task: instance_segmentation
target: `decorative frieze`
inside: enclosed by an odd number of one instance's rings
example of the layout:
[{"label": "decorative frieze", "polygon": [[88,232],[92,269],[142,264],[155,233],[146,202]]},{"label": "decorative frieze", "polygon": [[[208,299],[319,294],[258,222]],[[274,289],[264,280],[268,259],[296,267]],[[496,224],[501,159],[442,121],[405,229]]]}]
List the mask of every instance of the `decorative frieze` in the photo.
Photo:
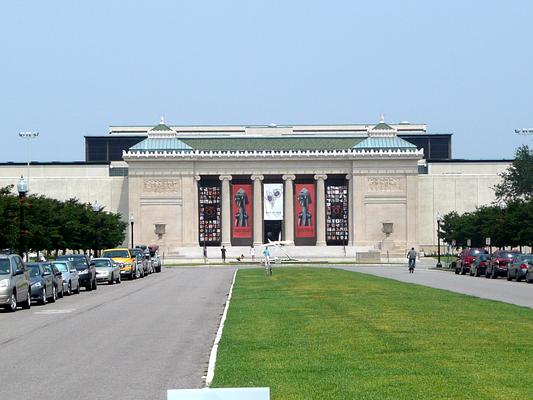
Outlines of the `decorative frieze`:
[{"label": "decorative frieze", "polygon": [[164,179],[145,179],[143,183],[143,191],[146,192],[160,193],[179,192],[179,184],[178,180]]},{"label": "decorative frieze", "polygon": [[398,192],[403,191],[403,181],[401,178],[393,177],[368,177],[368,192]]}]

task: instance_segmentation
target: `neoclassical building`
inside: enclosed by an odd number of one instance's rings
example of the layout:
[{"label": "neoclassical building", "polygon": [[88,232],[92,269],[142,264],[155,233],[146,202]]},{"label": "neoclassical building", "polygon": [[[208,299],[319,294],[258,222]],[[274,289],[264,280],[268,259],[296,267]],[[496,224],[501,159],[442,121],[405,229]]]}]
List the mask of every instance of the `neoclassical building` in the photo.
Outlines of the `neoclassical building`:
[{"label": "neoclassical building", "polygon": [[[509,160],[456,160],[451,157],[451,134],[428,134],[426,124],[388,124],[382,119],[378,124],[291,126],[168,126],[162,120],[157,126],[111,126],[108,136],[86,136],[86,161],[75,163],[32,163],[30,190],[61,199],[73,197],[89,202],[97,201],[109,210],[121,213],[126,221],[134,220],[134,243],[158,244],[169,257],[200,256],[202,246],[226,246],[231,254],[245,251],[244,247],[280,239],[294,242],[293,255],[339,255],[345,250],[350,254],[372,250],[400,254],[412,246],[431,251],[436,244],[436,215],[451,211],[466,212],[494,200],[492,186],[499,181],[498,174],[508,167]],[[4,163],[0,167],[0,185],[12,183],[25,171],[24,164]]]}]

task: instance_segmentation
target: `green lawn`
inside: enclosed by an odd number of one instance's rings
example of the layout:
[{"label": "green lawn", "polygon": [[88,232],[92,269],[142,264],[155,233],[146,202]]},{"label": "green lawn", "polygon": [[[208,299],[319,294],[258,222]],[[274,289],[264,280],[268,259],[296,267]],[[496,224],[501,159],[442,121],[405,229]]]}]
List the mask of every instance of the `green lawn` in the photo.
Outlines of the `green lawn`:
[{"label": "green lawn", "polygon": [[218,356],[213,387],[271,387],[271,399],[533,399],[533,310],[362,274],[332,269],[280,268],[268,279],[261,270],[240,270],[238,274]]}]

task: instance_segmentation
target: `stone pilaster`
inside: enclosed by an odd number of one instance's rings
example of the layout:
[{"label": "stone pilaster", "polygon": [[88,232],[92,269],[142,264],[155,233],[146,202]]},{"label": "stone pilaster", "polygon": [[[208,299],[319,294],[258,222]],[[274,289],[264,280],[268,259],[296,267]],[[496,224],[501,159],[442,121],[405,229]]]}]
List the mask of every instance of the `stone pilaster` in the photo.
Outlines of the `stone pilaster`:
[{"label": "stone pilaster", "polygon": [[323,174],[318,174],[313,177],[317,182],[317,196],[316,213],[317,239],[316,246],[326,246],[326,232],[325,221],[326,217],[325,198],[325,180],[327,179],[327,175]]},{"label": "stone pilaster", "polygon": [[284,183],[284,240],[290,241],[294,241],[294,208],[293,201],[294,203],[293,182],[296,179],[295,175],[287,174],[282,176]]},{"label": "stone pilaster", "polygon": [[263,242],[263,213],[262,202],[263,198],[262,193],[262,181],[265,177],[262,175],[252,175],[251,178],[253,181],[253,240],[254,246],[260,246]]},{"label": "stone pilaster", "polygon": [[194,202],[193,206],[194,212],[194,228],[195,226],[194,233],[195,237],[194,239],[194,243],[199,244],[199,188],[201,177],[200,175],[195,175],[194,178]]},{"label": "stone pilaster", "polygon": [[222,210],[222,222],[221,220],[222,228],[222,245],[227,246],[231,244],[231,198],[230,182],[233,176],[229,175],[222,175],[218,177],[221,180],[222,184],[221,190],[222,202],[221,206]]},{"label": "stone pilaster", "polygon": [[353,225],[354,214],[353,209],[353,197],[352,186],[354,182],[351,173],[345,176],[347,181],[348,201],[348,229],[349,233],[348,238],[348,245],[352,247],[354,243],[353,238],[354,238]]}]

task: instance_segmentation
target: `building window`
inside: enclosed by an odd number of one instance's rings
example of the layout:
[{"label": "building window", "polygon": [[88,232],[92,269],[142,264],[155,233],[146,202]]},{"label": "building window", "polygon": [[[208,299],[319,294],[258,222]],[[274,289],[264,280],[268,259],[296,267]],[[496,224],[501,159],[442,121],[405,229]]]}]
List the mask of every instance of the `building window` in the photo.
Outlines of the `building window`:
[{"label": "building window", "polygon": [[330,184],[326,186],[326,240],[328,245],[346,245],[348,242],[348,190],[346,184]]},{"label": "building window", "polygon": [[220,185],[215,182],[211,184],[207,183],[201,183],[199,186],[199,242],[201,246],[219,246],[221,242],[221,190]]}]

